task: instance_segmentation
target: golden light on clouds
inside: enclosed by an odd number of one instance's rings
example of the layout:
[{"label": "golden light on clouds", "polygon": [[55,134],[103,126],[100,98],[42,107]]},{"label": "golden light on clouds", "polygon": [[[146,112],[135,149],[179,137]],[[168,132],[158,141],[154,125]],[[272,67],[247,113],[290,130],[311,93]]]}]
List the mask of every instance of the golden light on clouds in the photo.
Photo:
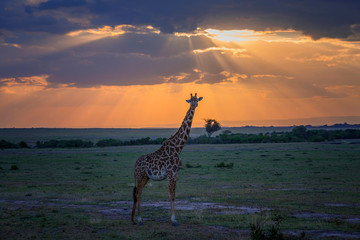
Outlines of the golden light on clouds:
[{"label": "golden light on clouds", "polygon": [[0,83],[4,86],[0,87],[0,91],[10,94],[25,95],[45,89],[49,84],[48,85],[47,78],[50,77],[46,75],[42,75],[40,76],[24,77],[14,78],[10,78],[0,79]]},{"label": "golden light on clouds", "polygon": [[296,42],[302,42],[311,40],[311,38],[303,35],[301,32],[290,29],[288,30],[265,31],[243,30],[225,30],[209,29],[205,29],[204,33],[207,37],[218,40],[228,42],[234,42],[238,43],[250,41],[256,41],[261,40],[271,42],[276,41],[287,42],[285,41]]},{"label": "golden light on clouds", "polygon": [[204,49],[197,49],[193,50],[193,53],[203,53],[213,51],[218,51],[222,53],[225,53],[227,51],[231,52],[234,55],[240,54],[246,51],[246,49],[242,49],[230,48],[222,46],[220,47],[212,47]]},{"label": "golden light on clouds", "polygon": [[[359,96],[333,99],[325,98],[312,98],[298,99],[287,96],[280,98],[271,97],[272,89],[265,86],[252,88],[236,81],[232,81],[215,84],[204,84],[188,83],[182,84],[170,83],[148,86],[103,86],[99,88],[81,88],[69,87],[50,89],[43,89],[41,83],[34,82],[33,95],[25,94],[9,94],[7,100],[10,102],[2,102],[0,108],[9,107],[14,108],[0,121],[5,121],[9,118],[16,119],[11,122],[14,126],[35,127],[163,127],[177,127],[181,122],[189,106],[185,101],[190,93],[196,92],[204,98],[196,111],[194,122],[194,126],[199,127],[203,126],[203,119],[211,117],[217,119],[227,125],[235,125],[239,121],[245,124],[256,123],[266,125],[267,120],[272,119],[307,118],[314,116],[326,116],[338,114],[340,107],[342,114],[348,115],[352,113],[354,104],[358,102]],[[336,91],[354,91],[351,86],[336,86],[329,89]],[[27,117],[21,117],[25,112]],[[25,86],[23,92],[28,91]],[[4,127],[13,127],[9,124]],[[11,86],[18,90],[17,86]],[[9,87],[10,91],[15,89]]]},{"label": "golden light on clouds", "polygon": [[114,27],[108,26],[104,26],[99,28],[87,29],[79,30],[70,32],[65,35],[69,36],[74,37],[82,35],[97,35],[103,37],[101,38],[109,37],[113,37],[125,34],[126,33],[130,32],[138,34],[144,34],[151,33],[160,34],[159,30],[151,26],[143,26],[137,27],[132,25],[124,24],[122,25],[118,25]]},{"label": "golden light on clouds", "polygon": [[[272,31],[235,30],[229,31],[212,29],[198,30],[194,33],[162,34],[159,30],[151,26],[119,25],[73,31],[43,44],[42,54],[49,54],[108,38],[121,38],[128,33],[160,35],[167,39],[164,43],[163,49],[175,49],[181,46],[186,49],[174,56],[178,59],[187,56],[186,60],[190,59],[195,63],[174,73],[169,70],[167,74],[159,74],[162,84],[120,86],[97,83],[97,87],[87,86],[80,87],[70,83],[66,84],[52,83],[50,75],[46,74],[27,77],[7,78],[0,79],[0,97],[1,127],[175,127],[180,124],[189,106],[185,101],[192,92],[204,97],[195,113],[194,126],[202,126],[203,118],[214,118],[228,126],[251,125],[267,125],[267,120],[338,116],[351,116],[360,113],[360,78],[360,50],[359,43],[328,39],[314,40],[294,30]],[[151,55],[151,53],[132,53],[157,62],[166,56]],[[143,66],[139,65],[136,70],[142,71]],[[95,68],[99,66],[88,64]],[[122,79],[121,72],[118,78]]]},{"label": "golden light on clouds", "polygon": [[20,48],[22,47],[18,44],[8,43],[1,43],[2,46],[10,46],[16,48]]},{"label": "golden light on clouds", "polygon": [[[72,31],[60,36],[51,37],[51,38],[44,40],[36,45],[30,46],[27,50],[27,54],[40,55],[47,55],[52,54],[74,48],[104,39],[109,38],[115,38],[120,37],[128,33],[141,34],[160,34],[159,30],[151,26],[136,26],[124,24],[123,25],[109,26],[104,26],[97,28],[81,29],[83,30]],[[4,44],[11,45],[14,47],[20,48],[19,44],[2,43]]]},{"label": "golden light on clouds", "polygon": [[104,26],[104,27],[93,29],[78,30],[76,31],[70,32],[65,35],[72,37],[73,37],[81,35],[98,35],[102,37],[109,37],[121,35],[126,33],[126,31],[124,31],[122,26],[119,27],[117,26],[114,28],[110,26]]}]

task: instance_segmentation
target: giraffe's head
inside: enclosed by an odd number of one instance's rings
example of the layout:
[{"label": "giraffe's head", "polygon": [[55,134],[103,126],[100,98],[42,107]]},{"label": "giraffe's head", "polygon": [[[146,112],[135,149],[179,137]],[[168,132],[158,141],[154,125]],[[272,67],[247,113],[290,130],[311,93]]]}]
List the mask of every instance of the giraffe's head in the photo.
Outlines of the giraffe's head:
[{"label": "giraffe's head", "polygon": [[202,100],[203,98],[204,97],[197,98],[197,94],[196,92],[194,97],[191,93],[191,98],[189,100],[185,100],[192,105],[191,106],[191,107],[196,108],[198,106],[198,102]]}]

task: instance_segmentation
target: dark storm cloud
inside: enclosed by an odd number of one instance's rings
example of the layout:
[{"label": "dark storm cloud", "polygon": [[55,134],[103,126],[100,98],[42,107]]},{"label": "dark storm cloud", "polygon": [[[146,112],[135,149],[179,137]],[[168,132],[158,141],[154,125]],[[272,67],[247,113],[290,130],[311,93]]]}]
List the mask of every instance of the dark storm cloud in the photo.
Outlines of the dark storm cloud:
[{"label": "dark storm cloud", "polygon": [[79,24],[68,20],[70,16],[78,18],[82,15],[82,11],[87,9],[83,8],[74,6],[63,9],[59,11],[54,11],[49,9],[45,10],[42,10],[37,7],[33,6],[29,6],[25,5],[23,1],[13,1],[1,1],[0,6],[0,30],[4,31],[15,32],[37,32],[60,33],[64,33],[69,31],[74,30],[79,28]]},{"label": "dark storm cloud", "polygon": [[259,0],[233,1],[228,0],[218,1],[205,1],[187,0],[185,1],[129,1],[125,2],[115,1],[96,2],[89,6],[90,12],[96,16],[92,22],[97,25],[108,24],[118,24],[119,22],[131,24],[148,24],[158,28],[163,32],[187,32],[195,30],[197,27],[206,28],[211,27],[225,29],[239,29],[243,28],[259,30],[264,30],[269,28],[276,29],[284,29],[291,28],[302,31],[316,39],[323,37],[345,38],[352,34],[351,27],[354,24],[360,23],[360,1],[333,1],[335,0],[299,1]]},{"label": "dark storm cloud", "polygon": [[[127,54],[134,53],[148,55],[153,58],[162,57],[171,57],[183,54],[190,54],[191,50],[189,46],[189,37],[177,37],[166,34],[145,34],[127,33],[116,38],[106,38],[83,45],[76,48],[76,51],[83,52],[104,52],[122,54]],[[206,48],[215,46],[210,39],[204,36],[192,36],[191,40],[193,48]]]},{"label": "dark storm cloud", "polygon": [[[327,0],[307,1],[253,0],[234,1],[226,0],[219,1],[209,0],[158,1],[78,0],[20,1],[2,0],[0,4],[0,78],[23,77],[45,75],[49,76],[47,80],[54,86],[58,84],[74,84],[79,87],[85,87],[101,85],[115,85],[156,84],[166,82],[186,83],[184,82],[214,83],[226,81],[223,71],[247,75],[272,73],[279,74],[273,66],[263,63],[260,59],[250,58],[234,60],[231,52],[225,53],[218,51],[195,53],[192,50],[212,48],[215,44],[206,36],[173,36],[174,32],[191,33],[198,28],[272,30],[290,28],[301,31],[317,39],[322,37],[339,38],[355,40],[360,38],[360,1],[341,1]],[[67,36],[64,34],[74,31],[99,28],[110,25],[114,31],[115,26],[127,24],[134,26],[125,29],[126,33],[115,37],[109,35],[97,40],[61,48],[61,44],[56,44],[63,38],[69,42],[76,41],[76,37]],[[151,26],[160,30],[160,34],[154,31],[142,32],[135,28],[139,26]],[[201,53],[201,62],[197,55]]]},{"label": "dark storm cloud", "polygon": [[240,1],[224,0],[219,1],[209,0],[204,1],[194,0],[172,1],[165,0],[151,1],[146,0],[136,1],[125,1],[109,0],[105,1],[65,0],[51,0],[35,5],[23,4],[23,1],[9,1],[0,2],[0,29],[32,31],[41,31],[62,33],[76,29],[92,26],[93,27],[107,25],[115,26],[120,24],[145,25],[151,25],[158,28],[165,33],[194,31],[197,27],[206,28],[211,27],[221,29],[240,29],[244,28],[256,30],[275,29],[286,29],[291,28],[302,31],[316,39],[323,37],[340,38],[346,38],[353,34],[352,25],[360,23],[360,1],[313,0],[297,1],[265,0],[244,0]]},{"label": "dark storm cloud", "polygon": [[[199,74],[192,74],[195,65],[196,66],[195,56],[189,46],[190,39],[194,48],[205,48],[214,46],[212,42],[205,36],[181,37],[165,34],[141,34],[129,32],[117,37],[106,37],[99,40],[90,42],[58,51],[51,51],[47,52],[47,49],[52,47],[52,42],[48,40],[45,44],[26,46],[19,48],[8,45],[0,45],[0,51],[6,54],[0,56],[0,78],[22,77],[26,76],[49,75],[48,79],[52,84],[74,84],[79,87],[87,87],[101,85],[147,85],[163,83],[166,79],[181,73],[192,73],[191,77],[184,78],[182,82],[195,81],[194,77]],[[67,41],[72,42],[72,38],[67,36]],[[77,41],[75,36],[73,41]],[[12,56],[10,59],[6,56]]]},{"label": "dark storm cloud", "polygon": [[[164,82],[164,78],[162,76],[179,72],[190,71],[193,64],[192,59],[187,56],[183,56],[168,58],[153,59],[146,55],[130,54],[119,55],[109,54],[98,54],[93,56],[87,57],[84,62],[79,58],[74,58],[70,56],[66,59],[57,60],[53,60],[62,67],[53,71],[50,79],[52,82],[63,83],[76,83],[77,86],[82,87],[88,87],[100,85],[146,85],[159,84]],[[186,61],[188,64],[184,64]]]}]

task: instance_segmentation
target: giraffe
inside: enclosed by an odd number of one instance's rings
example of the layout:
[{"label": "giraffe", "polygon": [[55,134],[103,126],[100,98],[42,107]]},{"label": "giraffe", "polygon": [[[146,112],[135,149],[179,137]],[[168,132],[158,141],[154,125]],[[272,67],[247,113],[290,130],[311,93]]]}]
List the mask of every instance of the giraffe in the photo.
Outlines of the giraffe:
[{"label": "giraffe", "polygon": [[144,225],[141,216],[141,197],[143,189],[149,180],[159,181],[167,179],[168,181],[169,197],[171,209],[171,221],[173,226],[177,226],[178,224],[175,218],[174,204],[175,198],[175,192],[178,173],[182,164],[179,156],[189,136],[195,109],[198,105],[198,101],[202,101],[203,97],[197,98],[196,92],[194,97],[191,93],[190,100],[185,100],[191,105],[178,131],[172,136],[163,142],[161,147],[156,151],[152,153],[143,155],[138,158],[135,164],[134,170],[135,184],[133,191],[133,204],[131,221],[136,224],[134,218],[137,204],[138,212],[138,219],[139,225]]}]

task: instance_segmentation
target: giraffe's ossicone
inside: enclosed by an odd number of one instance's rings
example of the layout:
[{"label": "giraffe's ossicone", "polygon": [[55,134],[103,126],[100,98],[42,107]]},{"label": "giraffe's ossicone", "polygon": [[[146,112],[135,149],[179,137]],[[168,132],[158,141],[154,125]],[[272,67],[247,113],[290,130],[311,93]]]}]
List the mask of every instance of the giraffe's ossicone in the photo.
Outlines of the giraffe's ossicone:
[{"label": "giraffe's ossicone", "polygon": [[171,209],[171,221],[174,226],[179,225],[175,219],[174,207],[176,183],[178,174],[182,164],[179,156],[189,136],[195,110],[198,105],[198,102],[202,100],[202,97],[198,98],[196,92],[194,97],[191,93],[190,99],[185,101],[190,102],[190,107],[178,131],[172,136],[163,142],[160,148],[156,151],[152,153],[143,155],[136,160],[134,169],[135,185],[133,193],[133,205],[131,221],[136,224],[134,220],[136,204],[138,208],[138,220],[139,224],[143,224],[142,221],[140,207],[142,190],[150,179],[157,181],[168,179],[169,187],[169,194]]}]

